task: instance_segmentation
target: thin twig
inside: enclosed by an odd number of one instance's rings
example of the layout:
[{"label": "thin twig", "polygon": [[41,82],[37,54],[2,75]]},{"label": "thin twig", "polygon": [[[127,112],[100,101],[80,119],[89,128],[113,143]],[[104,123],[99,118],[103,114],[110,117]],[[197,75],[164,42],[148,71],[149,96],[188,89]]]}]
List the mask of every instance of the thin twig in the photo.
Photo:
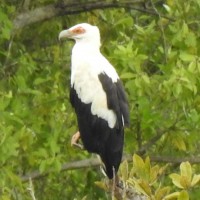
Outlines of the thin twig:
[{"label": "thin twig", "polygon": [[[166,39],[163,24],[162,26],[162,22],[160,23],[159,24],[159,25],[161,32],[163,40],[163,45],[164,55],[165,63],[167,63],[167,59],[168,55],[167,57],[168,53],[167,50]],[[154,8],[155,14],[156,12],[161,22],[161,16],[162,18],[161,14],[160,14],[152,1],[153,0],[150,0],[153,10]]]},{"label": "thin twig", "polygon": [[137,117],[136,126],[136,137],[138,148],[139,149],[143,148],[142,147],[142,138],[141,123],[141,118],[139,112],[139,107],[138,109],[139,105],[137,105],[136,108],[137,109],[136,112]]},{"label": "thin twig", "polygon": [[29,187],[27,189],[29,192],[31,196],[32,200],[36,200],[34,192],[34,189],[31,177],[29,177]]},{"label": "thin twig", "polygon": [[8,48],[5,60],[3,66],[3,68],[7,68],[6,67],[8,63],[11,52],[11,50],[13,42],[14,34],[12,34],[9,41]]}]

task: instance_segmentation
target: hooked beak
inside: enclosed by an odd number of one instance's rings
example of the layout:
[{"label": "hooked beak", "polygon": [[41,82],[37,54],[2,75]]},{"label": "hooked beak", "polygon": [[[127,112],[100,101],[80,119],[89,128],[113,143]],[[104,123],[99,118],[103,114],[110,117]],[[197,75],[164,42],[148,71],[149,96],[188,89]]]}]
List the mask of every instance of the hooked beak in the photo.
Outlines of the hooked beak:
[{"label": "hooked beak", "polygon": [[59,40],[61,40],[63,38],[72,38],[73,34],[73,32],[68,29],[69,30],[64,30],[60,32],[59,36]]}]

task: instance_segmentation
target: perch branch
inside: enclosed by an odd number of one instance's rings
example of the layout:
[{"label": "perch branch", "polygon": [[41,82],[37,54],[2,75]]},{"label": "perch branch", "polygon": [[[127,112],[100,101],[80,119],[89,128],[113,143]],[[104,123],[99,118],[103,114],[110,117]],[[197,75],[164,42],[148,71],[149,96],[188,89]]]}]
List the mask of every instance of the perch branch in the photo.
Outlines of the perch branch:
[{"label": "perch branch", "polygon": [[[82,169],[90,167],[96,167],[101,165],[101,161],[97,158],[90,158],[92,159],[87,159],[83,160],[70,162],[68,163],[64,163],[61,169],[61,171],[74,170],[78,169]],[[179,164],[182,162],[188,161],[192,164],[199,164],[200,162],[200,157],[193,157],[175,158],[163,156],[150,156],[151,163],[152,162],[157,162],[166,163]],[[51,172],[49,172],[42,174],[38,171],[34,171],[34,172],[29,173],[21,177],[22,182],[27,182],[31,178],[32,180],[35,179],[43,177],[49,174]],[[125,159],[129,162],[132,162],[132,155],[124,155],[123,160]]]},{"label": "perch branch", "polygon": [[[92,159],[88,159],[77,161],[73,161],[69,163],[64,163],[62,166],[61,171],[71,170],[84,168],[100,166],[101,162],[98,158],[94,159],[93,157]],[[29,180],[29,178],[34,179],[41,178],[39,177],[45,176],[51,172],[43,173],[42,175],[39,171],[35,171],[33,172],[32,172],[26,175],[22,176],[21,175],[21,179],[24,183],[25,182]]]}]

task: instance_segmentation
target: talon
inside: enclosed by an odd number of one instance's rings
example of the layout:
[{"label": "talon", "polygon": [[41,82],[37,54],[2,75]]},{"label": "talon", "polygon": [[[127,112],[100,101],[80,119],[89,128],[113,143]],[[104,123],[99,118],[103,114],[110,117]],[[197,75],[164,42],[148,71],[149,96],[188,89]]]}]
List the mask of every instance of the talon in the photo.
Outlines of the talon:
[{"label": "talon", "polygon": [[83,145],[78,143],[75,143],[72,145],[81,149],[84,149]]},{"label": "talon", "polygon": [[80,132],[79,131],[77,132],[72,136],[71,141],[71,146],[75,146],[79,148],[83,149],[83,145],[82,145],[79,143],[77,142],[80,140],[81,136],[80,137]]},{"label": "talon", "polygon": [[72,136],[71,141],[71,146],[74,146],[72,145],[77,144],[80,138],[80,132],[79,131],[77,132]]}]

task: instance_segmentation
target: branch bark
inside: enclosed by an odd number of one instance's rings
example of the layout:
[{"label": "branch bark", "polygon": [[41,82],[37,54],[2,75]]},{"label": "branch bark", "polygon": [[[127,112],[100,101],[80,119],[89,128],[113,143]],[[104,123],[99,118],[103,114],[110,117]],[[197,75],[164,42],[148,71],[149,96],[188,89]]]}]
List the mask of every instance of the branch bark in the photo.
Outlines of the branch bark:
[{"label": "branch bark", "polygon": [[[88,159],[77,161],[73,161],[69,163],[64,163],[62,166],[61,171],[71,170],[84,168],[100,166],[101,165],[101,161],[97,158],[90,158],[92,159]],[[31,178],[32,180],[35,179],[48,175],[51,172],[44,173],[42,174],[38,171],[34,171],[30,173],[23,176],[21,176],[21,178],[22,182],[26,182]]]},{"label": "branch bark", "polygon": [[143,12],[145,12],[152,15],[157,15],[157,14],[153,9],[147,8],[145,6],[145,0],[140,0],[118,1],[88,1],[84,3],[71,1],[70,0],[66,0],[59,3],[57,3],[51,4],[21,13],[15,18],[13,23],[14,25],[14,30],[22,29],[26,26],[33,24],[37,22],[52,19],[50,18],[66,15],[72,15],[77,14],[83,12],[91,11],[97,9],[118,8],[126,8],[136,10]]},{"label": "branch bark", "polygon": [[[74,161],[69,163],[64,163],[61,169],[61,171],[73,170],[82,169],[90,167],[96,167],[101,165],[101,161],[97,158],[90,158],[92,159],[87,159],[78,161]],[[192,157],[176,158],[160,156],[150,156],[151,163],[152,162],[157,162],[166,163],[179,164],[182,162],[188,161],[192,164],[199,164],[200,162],[200,157]],[[22,176],[21,177],[22,182],[27,182],[31,178],[32,180],[35,179],[43,177],[49,174],[51,172],[49,172],[42,174],[38,171],[33,171],[35,172],[32,172]],[[128,162],[132,162],[132,155],[124,155],[123,160],[125,160],[125,158]]]}]

